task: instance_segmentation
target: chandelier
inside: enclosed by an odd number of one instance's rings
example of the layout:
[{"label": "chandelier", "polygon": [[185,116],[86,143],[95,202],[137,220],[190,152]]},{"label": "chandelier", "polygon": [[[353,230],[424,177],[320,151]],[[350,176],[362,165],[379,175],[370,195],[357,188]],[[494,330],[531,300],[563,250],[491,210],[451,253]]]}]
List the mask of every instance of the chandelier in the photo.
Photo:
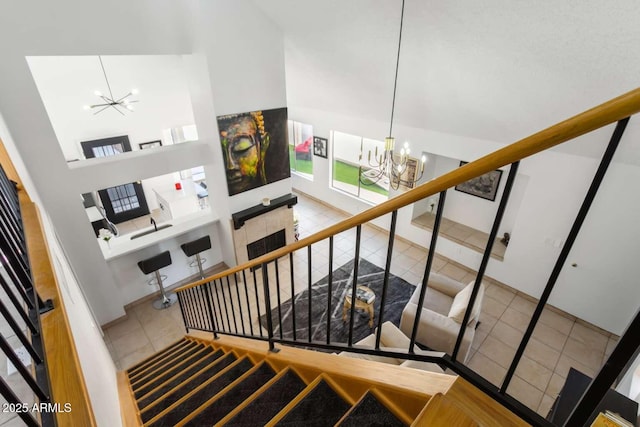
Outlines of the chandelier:
[{"label": "chandelier", "polygon": [[125,95],[117,99],[113,95],[106,73],[101,57],[102,56],[98,56],[103,73],[109,92],[109,97],[98,90],[93,93],[100,98],[104,102],[91,105],[85,105],[83,108],[87,110],[99,109],[93,113],[95,115],[107,109],[112,107],[121,114],[124,115],[123,110],[134,111],[133,104],[139,101],[130,99],[130,97],[138,93],[137,89],[132,89]]},{"label": "chandelier", "polygon": [[[416,160],[409,158],[410,150],[408,141],[404,143],[399,156],[395,155],[395,140],[392,133],[398,74],[403,23],[404,11],[404,0],[402,0],[402,4],[399,37],[397,53],[389,134],[385,139],[384,149],[382,153],[378,153],[377,146],[372,161],[372,153],[369,149],[367,162],[369,167],[362,167],[362,152],[360,155],[360,182],[364,185],[388,185],[396,191],[401,185],[413,188],[416,182],[420,180],[423,174],[426,160],[426,156],[422,156],[420,165],[418,165]],[[404,175],[410,168],[414,173],[408,173],[404,177]]]}]

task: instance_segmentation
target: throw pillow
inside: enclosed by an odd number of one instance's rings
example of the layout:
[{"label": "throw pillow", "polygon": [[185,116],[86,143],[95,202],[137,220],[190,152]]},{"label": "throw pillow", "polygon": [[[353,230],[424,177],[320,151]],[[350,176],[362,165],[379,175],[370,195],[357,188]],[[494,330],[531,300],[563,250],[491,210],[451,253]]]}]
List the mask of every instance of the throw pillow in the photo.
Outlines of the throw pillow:
[{"label": "throw pillow", "polygon": [[[458,323],[462,323],[466,309],[468,305],[475,281],[472,281],[455,296],[449,312],[448,317],[452,319]],[[484,285],[481,283],[479,291],[476,297],[475,303],[470,316],[469,323],[477,318],[479,314],[484,290]]]}]

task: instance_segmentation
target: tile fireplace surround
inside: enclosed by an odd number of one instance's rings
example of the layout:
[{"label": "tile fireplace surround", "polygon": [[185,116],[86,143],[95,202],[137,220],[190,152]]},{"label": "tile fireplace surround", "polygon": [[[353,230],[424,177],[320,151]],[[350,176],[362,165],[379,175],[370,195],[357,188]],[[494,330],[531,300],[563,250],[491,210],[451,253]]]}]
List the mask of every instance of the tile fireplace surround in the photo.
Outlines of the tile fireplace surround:
[{"label": "tile fireplace surround", "polygon": [[264,238],[272,234],[284,229],[285,233],[286,244],[294,243],[293,209],[285,205],[250,219],[247,219],[239,229],[233,229],[233,237],[236,259],[238,265],[249,261],[247,245]]}]

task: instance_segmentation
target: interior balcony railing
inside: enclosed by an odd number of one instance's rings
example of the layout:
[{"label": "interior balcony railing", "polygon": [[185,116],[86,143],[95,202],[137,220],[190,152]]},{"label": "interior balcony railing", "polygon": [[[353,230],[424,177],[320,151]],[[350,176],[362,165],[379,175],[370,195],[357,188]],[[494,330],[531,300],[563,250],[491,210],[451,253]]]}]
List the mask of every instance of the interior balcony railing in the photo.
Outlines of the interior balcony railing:
[{"label": "interior balcony railing", "polygon": [[[16,380],[10,381],[0,378],[0,392],[6,401],[3,411],[16,413],[27,426],[54,426],[53,411],[46,406],[51,403],[47,368],[41,332],[40,315],[54,308],[50,300],[42,301],[33,284],[18,194],[17,183],[8,178],[3,168],[0,168],[0,283],[3,293],[0,303],[0,312],[3,322],[3,331],[0,335],[0,348],[8,361],[14,366],[21,378],[37,400],[25,399],[25,395],[19,395],[14,391]],[[15,336],[17,345],[12,346],[7,338]],[[22,359],[19,355],[21,348],[25,353]],[[31,371],[26,367],[30,364],[34,367]],[[32,408],[34,404],[39,405],[37,409]]]},{"label": "interior balcony railing", "polygon": [[[507,393],[508,388],[580,230],[621,139],[630,117],[640,111],[640,88],[626,94],[476,160],[377,206],[342,221],[308,237],[246,263],[180,288],[177,292],[186,328],[212,332],[216,339],[220,333],[268,341],[270,350],[278,351],[276,344],[294,345],[328,351],[344,351],[437,363],[461,376],[529,423],[538,426],[551,426],[550,422]],[[386,349],[380,345],[382,328],[378,327],[374,347],[356,346],[353,341],[355,303],[351,304],[346,337],[338,341],[332,339],[331,315],[322,322],[312,322],[315,306],[325,304],[328,315],[343,309],[341,301],[331,298],[334,281],[334,248],[341,233],[355,233],[355,243],[349,293],[352,301],[356,301],[363,225],[379,217],[390,214],[389,236],[379,309],[374,315],[377,325],[382,325],[388,314],[387,298],[393,257],[397,216],[400,208],[433,195],[441,194],[424,269],[418,307],[422,307],[435,257],[439,228],[445,203],[447,189],[505,166],[509,166],[508,178],[494,221],[453,350],[448,354],[415,352],[416,338],[421,311],[416,316],[411,333],[409,349],[401,351]],[[461,352],[464,332],[471,316],[505,209],[515,180],[519,163],[525,158],[617,121],[615,129],[572,226],[502,383],[496,386],[465,365]],[[638,354],[639,344],[636,337],[640,334],[640,311],[638,311],[606,361],[564,424],[568,426],[583,426],[609,388],[625,371]],[[318,261],[327,264],[326,300],[318,298],[312,287],[313,246],[328,245],[328,259]],[[306,287],[308,300],[283,304],[282,295],[290,294],[292,298],[301,287]],[[323,340],[312,339],[313,330],[326,327]],[[301,265],[306,271],[307,283],[299,283]],[[295,311],[306,311],[306,317],[297,315]],[[297,317],[304,318],[303,322],[296,322]],[[291,325],[282,325],[285,318]],[[283,334],[283,327],[291,332]]]},{"label": "interior balcony railing", "polygon": [[37,208],[25,190],[18,174],[4,146],[0,140],[0,287],[0,348],[8,364],[14,365],[15,372],[0,375],[0,393],[4,399],[2,409],[4,422],[16,415],[26,426],[96,426],[95,421],[60,290],[53,268],[42,222]]}]

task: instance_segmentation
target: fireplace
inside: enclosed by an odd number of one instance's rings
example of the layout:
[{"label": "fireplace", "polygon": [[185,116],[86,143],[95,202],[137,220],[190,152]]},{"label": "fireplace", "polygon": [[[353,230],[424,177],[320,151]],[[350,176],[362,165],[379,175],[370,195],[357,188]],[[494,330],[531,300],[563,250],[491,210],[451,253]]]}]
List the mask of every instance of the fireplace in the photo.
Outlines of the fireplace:
[{"label": "fireplace", "polygon": [[[279,231],[257,240],[247,245],[247,254],[249,260],[256,258],[286,245],[286,237],[285,230],[283,229]],[[259,266],[255,266],[252,270],[259,268]]]},{"label": "fireplace", "polygon": [[271,205],[267,207],[261,205],[255,206],[244,211],[233,214],[232,219],[232,228],[236,261],[238,265],[282,247],[295,241],[293,219],[293,211],[292,206],[298,201],[294,195],[289,195],[271,201]]}]

